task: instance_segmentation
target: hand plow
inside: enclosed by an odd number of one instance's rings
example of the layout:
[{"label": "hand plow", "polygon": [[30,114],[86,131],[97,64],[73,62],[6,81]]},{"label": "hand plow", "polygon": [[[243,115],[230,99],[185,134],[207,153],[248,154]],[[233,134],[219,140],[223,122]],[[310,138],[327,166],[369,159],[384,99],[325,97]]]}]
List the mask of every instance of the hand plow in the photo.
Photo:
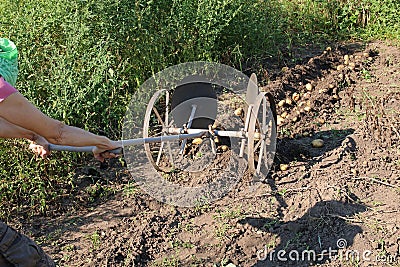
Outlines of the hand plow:
[{"label": "hand plow", "polygon": [[[155,170],[165,172],[176,170],[179,159],[200,157],[205,153],[200,153],[198,147],[207,144],[211,158],[230,149],[230,138],[239,139],[239,150],[236,155],[247,160],[248,170],[251,174],[264,175],[262,166],[269,165],[268,170],[272,163],[274,155],[276,138],[276,114],[274,101],[272,95],[267,92],[260,92],[255,74],[252,74],[248,82],[245,96],[241,96],[242,101],[234,101],[234,97],[224,99],[224,103],[220,104],[222,92],[227,92],[225,88],[221,88],[210,83],[200,81],[178,85],[173,90],[161,89],[155,92],[148,102],[143,121],[142,138],[129,139],[117,141],[120,148],[109,152],[120,154],[124,152],[122,148],[134,145],[142,145],[149,161]],[[75,147],[50,144],[49,149],[53,151],[91,152],[94,147]],[[240,127],[229,128],[232,120],[239,120],[241,123]],[[223,106],[225,116],[218,116],[218,109]],[[175,143],[175,147],[171,147],[171,142]]]}]

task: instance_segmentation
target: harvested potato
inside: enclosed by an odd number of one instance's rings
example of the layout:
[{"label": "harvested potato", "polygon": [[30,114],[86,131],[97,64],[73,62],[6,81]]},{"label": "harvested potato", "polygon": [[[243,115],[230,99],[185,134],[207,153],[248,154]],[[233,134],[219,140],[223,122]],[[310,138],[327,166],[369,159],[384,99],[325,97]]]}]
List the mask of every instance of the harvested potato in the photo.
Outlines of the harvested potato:
[{"label": "harvested potato", "polygon": [[234,112],[235,115],[238,116],[242,116],[244,112],[243,108],[239,107],[241,108],[237,108]]},{"label": "harvested potato", "polygon": [[222,145],[219,147],[221,150],[221,151],[225,152],[230,148],[226,145]]},{"label": "harvested potato", "polygon": [[278,106],[281,107],[283,107],[286,101],[284,100],[282,100],[278,102]]},{"label": "harvested potato", "polygon": [[324,141],[321,139],[316,139],[311,142],[312,147],[316,148],[320,148],[324,146]]},{"label": "harvested potato", "polygon": [[292,96],[292,99],[297,102],[300,98],[300,95],[298,93],[294,93]]},{"label": "harvested potato", "polygon": [[340,71],[344,69],[346,67],[343,65],[338,65],[337,68],[338,71]]},{"label": "harvested potato", "polygon": [[219,121],[215,120],[212,126],[212,130],[213,128],[214,130],[220,127],[221,125]]},{"label": "harvested potato", "polygon": [[289,167],[288,164],[280,164],[280,169],[281,171],[285,171],[288,170]]},{"label": "harvested potato", "polygon": [[192,142],[192,144],[198,145],[202,144],[203,140],[202,138],[194,138]]}]

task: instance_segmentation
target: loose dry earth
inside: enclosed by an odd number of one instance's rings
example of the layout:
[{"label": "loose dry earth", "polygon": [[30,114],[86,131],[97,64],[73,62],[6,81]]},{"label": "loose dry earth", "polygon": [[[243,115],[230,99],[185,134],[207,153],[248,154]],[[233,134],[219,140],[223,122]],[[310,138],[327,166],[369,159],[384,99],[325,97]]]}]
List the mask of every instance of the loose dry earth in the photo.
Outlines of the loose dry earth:
[{"label": "loose dry earth", "polygon": [[[129,173],[118,161],[113,161],[107,166],[94,166],[83,169],[78,179],[82,190],[74,202],[68,202],[66,212],[46,218],[36,218],[23,224],[14,225],[38,241],[60,266],[226,266],[230,263],[239,266],[400,266],[400,50],[381,42],[366,44],[338,45],[324,51],[312,49],[297,65],[279,66],[266,64],[258,76],[264,86],[262,90],[273,92],[278,106],[279,134],[275,163],[265,182],[252,194],[247,194],[244,182],[222,199],[214,203],[204,202],[193,208],[178,208],[159,202],[146,194],[137,187]],[[323,139],[323,148],[313,148],[310,143],[315,139]]]}]

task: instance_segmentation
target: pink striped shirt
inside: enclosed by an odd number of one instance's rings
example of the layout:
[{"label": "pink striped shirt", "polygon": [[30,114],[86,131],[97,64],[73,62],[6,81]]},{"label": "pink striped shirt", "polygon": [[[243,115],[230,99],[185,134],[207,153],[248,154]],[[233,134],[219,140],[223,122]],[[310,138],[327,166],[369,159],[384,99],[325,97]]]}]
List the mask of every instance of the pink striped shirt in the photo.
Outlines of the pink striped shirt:
[{"label": "pink striped shirt", "polygon": [[16,92],[17,92],[17,90],[7,82],[5,81],[3,77],[0,76],[0,102],[4,101],[8,96]]}]

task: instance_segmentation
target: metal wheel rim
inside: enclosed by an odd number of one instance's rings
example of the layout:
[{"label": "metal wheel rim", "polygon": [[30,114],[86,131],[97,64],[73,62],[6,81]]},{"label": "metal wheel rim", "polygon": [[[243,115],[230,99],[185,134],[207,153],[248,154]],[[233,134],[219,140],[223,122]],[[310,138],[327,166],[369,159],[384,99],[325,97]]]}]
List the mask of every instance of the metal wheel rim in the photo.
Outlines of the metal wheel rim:
[{"label": "metal wheel rim", "polygon": [[[256,128],[257,124],[261,135],[264,135],[264,139],[258,141],[261,142],[260,146],[261,154],[257,163],[259,165],[263,162],[267,165],[267,145],[265,141],[269,138],[271,141],[275,143],[276,137],[276,130],[274,114],[273,107],[271,107],[271,101],[266,92],[261,92],[258,96],[253,107],[249,124],[248,131],[248,169],[252,174],[256,174],[257,169],[260,170],[260,166],[255,166],[255,153],[258,147],[254,146]],[[266,112],[262,118],[262,122],[258,122],[258,115],[260,108],[261,104],[263,104],[263,112]],[[260,125],[264,125],[266,132],[260,128]],[[272,114],[272,119],[268,114],[270,110]],[[268,126],[269,122],[273,122],[271,127]],[[261,145],[264,140],[264,146]]]}]

